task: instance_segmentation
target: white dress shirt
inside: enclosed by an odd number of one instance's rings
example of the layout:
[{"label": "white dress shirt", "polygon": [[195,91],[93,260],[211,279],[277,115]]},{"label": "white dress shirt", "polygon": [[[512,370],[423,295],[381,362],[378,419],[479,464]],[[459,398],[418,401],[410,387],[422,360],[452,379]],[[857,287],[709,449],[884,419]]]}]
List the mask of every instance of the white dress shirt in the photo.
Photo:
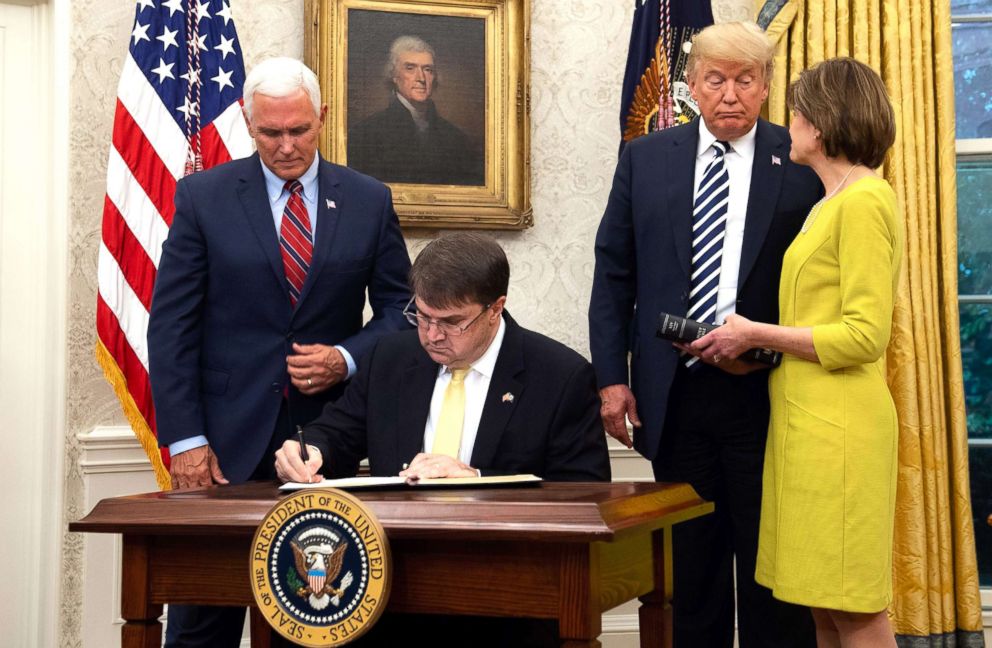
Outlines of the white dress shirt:
[{"label": "white dress shirt", "polygon": [[395,95],[398,100],[409,112],[419,132],[422,133],[427,130],[430,125],[427,116],[426,110],[422,111],[417,108],[409,101],[399,93],[395,93]]},{"label": "white dress shirt", "polygon": [[[471,459],[487,393],[505,333],[506,324],[501,316],[497,333],[483,355],[471,365],[464,382],[465,392],[465,407],[461,442],[458,459],[467,465],[471,465]],[[434,441],[436,423],[439,419],[446,389],[451,379],[451,370],[443,365],[438,372],[433,393],[424,435],[424,450],[429,453]]]},{"label": "white dress shirt", "polygon": [[[277,235],[281,230],[282,220],[285,208],[291,193],[285,189],[286,181],[275,175],[265,164],[261,163],[274,224]],[[319,188],[318,182],[319,156],[315,155],[311,165],[298,180],[302,187],[302,197],[311,225],[311,233],[315,242],[318,217],[317,203]]]},{"label": "white dress shirt", "polygon": [[[756,123],[750,131],[740,138],[729,142],[731,149],[725,154],[725,164],[730,182],[726,232],[723,245],[715,321],[720,324],[731,314],[735,314],[742,247],[755,147]],[[706,127],[704,120],[699,119],[699,138],[695,169],[694,192],[699,185],[706,167],[716,154],[712,146],[717,139]]]}]

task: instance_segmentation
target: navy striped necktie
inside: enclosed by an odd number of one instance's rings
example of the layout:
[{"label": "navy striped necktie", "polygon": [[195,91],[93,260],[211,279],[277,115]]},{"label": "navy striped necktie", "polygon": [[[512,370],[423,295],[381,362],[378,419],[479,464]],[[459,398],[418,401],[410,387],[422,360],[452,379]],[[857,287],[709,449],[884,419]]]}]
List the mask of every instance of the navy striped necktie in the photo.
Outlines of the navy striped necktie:
[{"label": "navy striped necktie", "polygon": [[[725,235],[729,196],[729,177],[725,164],[725,154],[731,148],[728,142],[717,140],[712,146],[716,153],[706,168],[695,194],[693,210],[692,243],[692,256],[689,306],[687,318],[703,322],[715,323],[723,244]],[[696,358],[690,358],[686,365],[691,366]]]},{"label": "navy striped necktie", "polygon": [[280,230],[280,249],[288,282],[291,303],[294,307],[299,299],[312,260],[313,248],[312,230],[309,216],[302,198],[302,184],[297,180],[287,182],[284,188],[291,193],[284,209]]}]

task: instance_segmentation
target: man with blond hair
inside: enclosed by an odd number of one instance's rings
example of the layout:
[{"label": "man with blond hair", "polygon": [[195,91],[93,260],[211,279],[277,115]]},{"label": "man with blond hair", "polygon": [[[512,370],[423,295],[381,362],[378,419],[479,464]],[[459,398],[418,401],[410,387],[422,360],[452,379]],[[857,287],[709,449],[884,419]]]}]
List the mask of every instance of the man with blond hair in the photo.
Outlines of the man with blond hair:
[{"label": "man with blond hair", "polygon": [[[589,314],[591,351],[602,403],[601,412],[607,432],[651,460],[656,480],[689,482],[702,497],[716,503],[713,515],[678,525],[674,529],[674,635],[676,648],[730,648],[734,642],[736,580],[737,622],[741,648],[815,646],[809,610],[777,601],[754,580],[765,443],[768,422],[767,367],[717,356],[711,365],[655,336],[660,312],[717,324],[734,312],[762,322],[778,323],[777,295],[782,256],[823,189],[812,172],[791,162],[789,131],[758,118],[768,91],[774,48],[756,24],[726,23],[706,28],[695,37],[687,66],[687,81],[702,118],[631,142],[623,150],[596,240],[594,278]],[[634,426],[634,440],[629,439],[625,418]]]}]

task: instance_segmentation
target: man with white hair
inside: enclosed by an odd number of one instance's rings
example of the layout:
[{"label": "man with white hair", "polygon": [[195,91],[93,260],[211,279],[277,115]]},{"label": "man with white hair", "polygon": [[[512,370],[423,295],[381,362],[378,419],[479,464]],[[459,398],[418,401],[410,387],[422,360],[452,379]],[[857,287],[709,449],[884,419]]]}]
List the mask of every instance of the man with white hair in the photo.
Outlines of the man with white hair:
[{"label": "man with white hair", "polygon": [[392,42],[385,70],[386,83],[392,91],[388,107],[348,129],[348,166],[386,182],[467,185],[484,185],[484,160],[469,137],[453,124],[439,115],[432,97],[439,84],[434,48],[419,36],[401,35]]},{"label": "man with white hair", "polygon": [[[270,457],[298,426],[316,417],[327,402],[335,400],[367,351],[381,335],[408,327],[402,312],[410,297],[405,280],[410,264],[388,188],[376,180],[321,159],[316,150],[326,111],[314,73],[297,60],[273,57],[249,72],[244,87],[244,112],[258,153],[187,177],[177,183],[174,220],[163,248],[152,303],[148,334],[150,373],[159,443],[170,450],[173,488],[189,488],[275,477]],[[245,611],[241,608],[169,607],[168,646],[238,646]],[[366,291],[374,315],[362,326]]]}]

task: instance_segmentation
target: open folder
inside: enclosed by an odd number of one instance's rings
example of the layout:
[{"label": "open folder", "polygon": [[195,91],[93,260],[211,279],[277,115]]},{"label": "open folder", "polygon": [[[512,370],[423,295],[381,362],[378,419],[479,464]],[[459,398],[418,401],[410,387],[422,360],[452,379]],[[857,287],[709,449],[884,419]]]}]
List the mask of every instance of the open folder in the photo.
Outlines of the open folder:
[{"label": "open folder", "polygon": [[532,484],[536,484],[542,481],[540,477],[530,474],[516,474],[509,475],[482,477],[465,477],[409,480],[404,477],[357,477],[337,479],[325,479],[321,482],[307,483],[288,482],[281,486],[279,490],[296,490],[310,488],[337,488],[346,490],[351,489],[391,487],[464,487],[469,488],[495,486],[510,486]]}]

